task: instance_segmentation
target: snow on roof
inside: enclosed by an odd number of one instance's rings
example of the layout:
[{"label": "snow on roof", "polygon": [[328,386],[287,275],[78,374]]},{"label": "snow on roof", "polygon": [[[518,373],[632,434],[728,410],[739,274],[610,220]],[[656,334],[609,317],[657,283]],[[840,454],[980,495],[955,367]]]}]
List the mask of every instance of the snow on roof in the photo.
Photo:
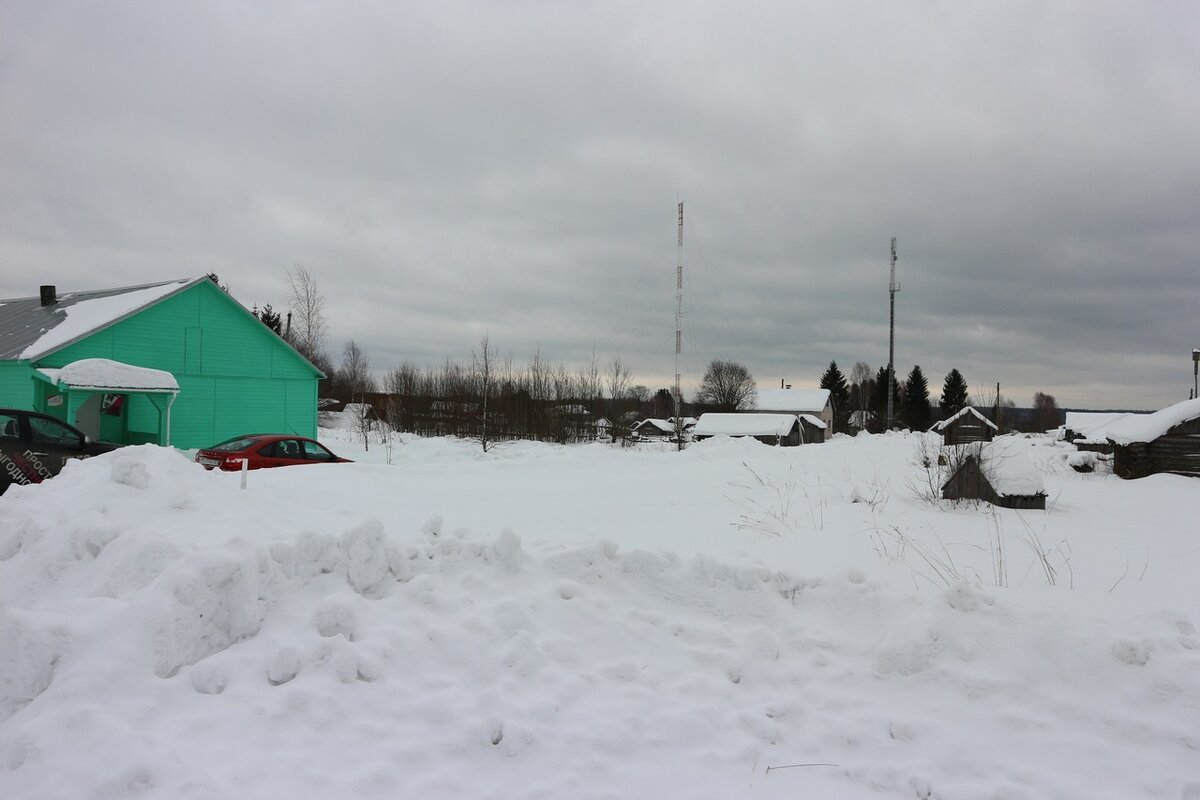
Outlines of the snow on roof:
[{"label": "snow on roof", "polygon": [[1131,414],[1107,428],[1107,438],[1119,445],[1125,445],[1152,441],[1166,434],[1172,427],[1200,417],[1200,398],[1181,402],[1149,415],[1139,415]]},{"label": "snow on roof", "polygon": [[797,423],[797,416],[787,414],[748,413],[706,413],[701,416],[693,432],[695,436],[729,435],[734,436],[786,436]]},{"label": "snow on roof", "polygon": [[175,280],[161,283],[114,289],[63,294],[53,305],[42,306],[39,297],[6,300],[0,308],[0,358],[17,359],[37,359],[162,299],[207,277]]},{"label": "snow on roof", "polygon": [[674,433],[674,426],[664,419],[648,418],[639,422],[633,426],[633,430],[640,430],[646,427],[653,427],[664,433]]},{"label": "snow on roof", "polygon": [[1032,496],[1045,493],[1044,481],[1041,473],[1031,459],[1023,440],[1006,441],[1002,439],[988,444],[981,449],[985,475],[999,496]]},{"label": "snow on roof", "polygon": [[957,420],[968,414],[973,415],[984,422],[994,430],[999,431],[998,427],[975,409],[973,407],[967,406],[952,416],[946,419],[934,424],[930,430],[938,432],[942,432],[945,428]]},{"label": "snow on roof", "polygon": [[758,408],[763,411],[796,412],[820,412],[826,408],[830,397],[830,391],[826,389],[807,390],[785,389],[762,390],[758,394]]},{"label": "snow on roof", "polygon": [[815,427],[823,430],[827,428],[826,424],[818,418],[809,414],[802,414],[799,415],[801,419],[809,423]]},{"label": "snow on roof", "polygon": [[178,391],[179,387],[175,377],[167,371],[135,366],[107,359],[93,358],[73,362],[60,369],[43,368],[38,370],[56,383],[75,389],[106,390],[123,390],[143,392],[155,392]]},{"label": "snow on roof", "polygon": [[1066,417],[1065,428],[1081,436],[1084,441],[1092,441],[1103,442],[1107,441],[1109,429],[1130,418],[1143,418],[1150,415],[1148,413],[1126,412],[1067,412]]}]

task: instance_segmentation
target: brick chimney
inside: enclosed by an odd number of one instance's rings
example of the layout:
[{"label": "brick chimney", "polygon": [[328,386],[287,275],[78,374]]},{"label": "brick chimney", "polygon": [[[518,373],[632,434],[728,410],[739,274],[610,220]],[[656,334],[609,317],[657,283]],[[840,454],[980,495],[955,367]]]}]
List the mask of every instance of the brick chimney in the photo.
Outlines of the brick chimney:
[{"label": "brick chimney", "polygon": [[42,285],[40,288],[40,295],[41,305],[43,307],[55,304],[57,302],[56,291],[56,287],[53,285]]}]

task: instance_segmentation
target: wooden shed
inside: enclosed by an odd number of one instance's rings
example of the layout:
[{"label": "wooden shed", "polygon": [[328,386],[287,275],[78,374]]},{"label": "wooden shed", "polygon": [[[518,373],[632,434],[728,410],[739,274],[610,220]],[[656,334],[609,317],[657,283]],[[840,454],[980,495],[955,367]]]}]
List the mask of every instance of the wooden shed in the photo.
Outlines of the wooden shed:
[{"label": "wooden shed", "polygon": [[1016,509],[1045,509],[1046,494],[1041,475],[1023,451],[1014,446],[982,445],[976,453],[967,455],[942,487],[942,498],[949,500],[981,500],[997,506]]},{"label": "wooden shed", "polygon": [[817,417],[809,414],[800,414],[799,418],[801,429],[801,442],[807,444],[824,443],[827,430],[827,426],[825,422]]},{"label": "wooden shed", "polygon": [[1109,428],[1107,434],[1114,447],[1113,472],[1121,478],[1132,479],[1163,473],[1200,477],[1200,399],[1193,399],[1176,404],[1153,414],[1125,419]]},{"label": "wooden shed", "polygon": [[973,407],[967,406],[952,416],[933,425],[931,430],[942,434],[944,445],[958,445],[979,442],[990,442],[998,431],[997,426]]},{"label": "wooden shed", "polygon": [[666,440],[675,434],[675,427],[665,419],[646,418],[632,426],[631,433],[635,438],[642,440]]}]

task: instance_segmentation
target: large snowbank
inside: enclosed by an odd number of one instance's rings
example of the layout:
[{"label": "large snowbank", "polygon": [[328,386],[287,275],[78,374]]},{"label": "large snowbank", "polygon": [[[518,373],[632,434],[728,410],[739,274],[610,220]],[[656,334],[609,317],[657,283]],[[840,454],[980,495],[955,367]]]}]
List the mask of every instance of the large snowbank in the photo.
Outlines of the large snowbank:
[{"label": "large snowbank", "polygon": [[341,797],[1190,798],[1200,792],[1200,655],[1194,575],[1200,563],[1190,516],[1195,483],[1172,475],[1131,482],[1070,470],[1070,447],[1039,439],[1011,442],[1041,473],[1056,501],[1049,513],[925,506],[911,490],[918,437],[898,434],[837,439],[819,448],[768,448],[750,440],[714,439],[677,453],[516,443],[483,454],[466,440],[400,438],[391,453],[360,450],[350,432],[322,431],[327,444],[358,462],[254,472],[242,491],[239,475],[204,471],[172,450],[138,446],[70,465],[51,482],[11,490],[0,499],[0,797],[307,798]]}]

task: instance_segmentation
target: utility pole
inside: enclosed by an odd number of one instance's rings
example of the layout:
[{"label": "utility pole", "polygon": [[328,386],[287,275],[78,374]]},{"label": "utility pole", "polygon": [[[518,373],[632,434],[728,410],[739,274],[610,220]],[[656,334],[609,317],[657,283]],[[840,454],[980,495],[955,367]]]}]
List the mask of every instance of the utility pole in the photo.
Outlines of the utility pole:
[{"label": "utility pole", "polygon": [[1193,349],[1192,353],[1194,365],[1194,379],[1193,398],[1200,397],[1200,349]]},{"label": "utility pole", "polygon": [[894,400],[893,396],[894,376],[894,340],[895,318],[895,295],[899,290],[899,286],[896,281],[897,240],[894,235],[891,239],[891,273],[889,290],[890,298],[890,326],[887,397],[887,409],[886,430],[892,430],[894,419]]}]

